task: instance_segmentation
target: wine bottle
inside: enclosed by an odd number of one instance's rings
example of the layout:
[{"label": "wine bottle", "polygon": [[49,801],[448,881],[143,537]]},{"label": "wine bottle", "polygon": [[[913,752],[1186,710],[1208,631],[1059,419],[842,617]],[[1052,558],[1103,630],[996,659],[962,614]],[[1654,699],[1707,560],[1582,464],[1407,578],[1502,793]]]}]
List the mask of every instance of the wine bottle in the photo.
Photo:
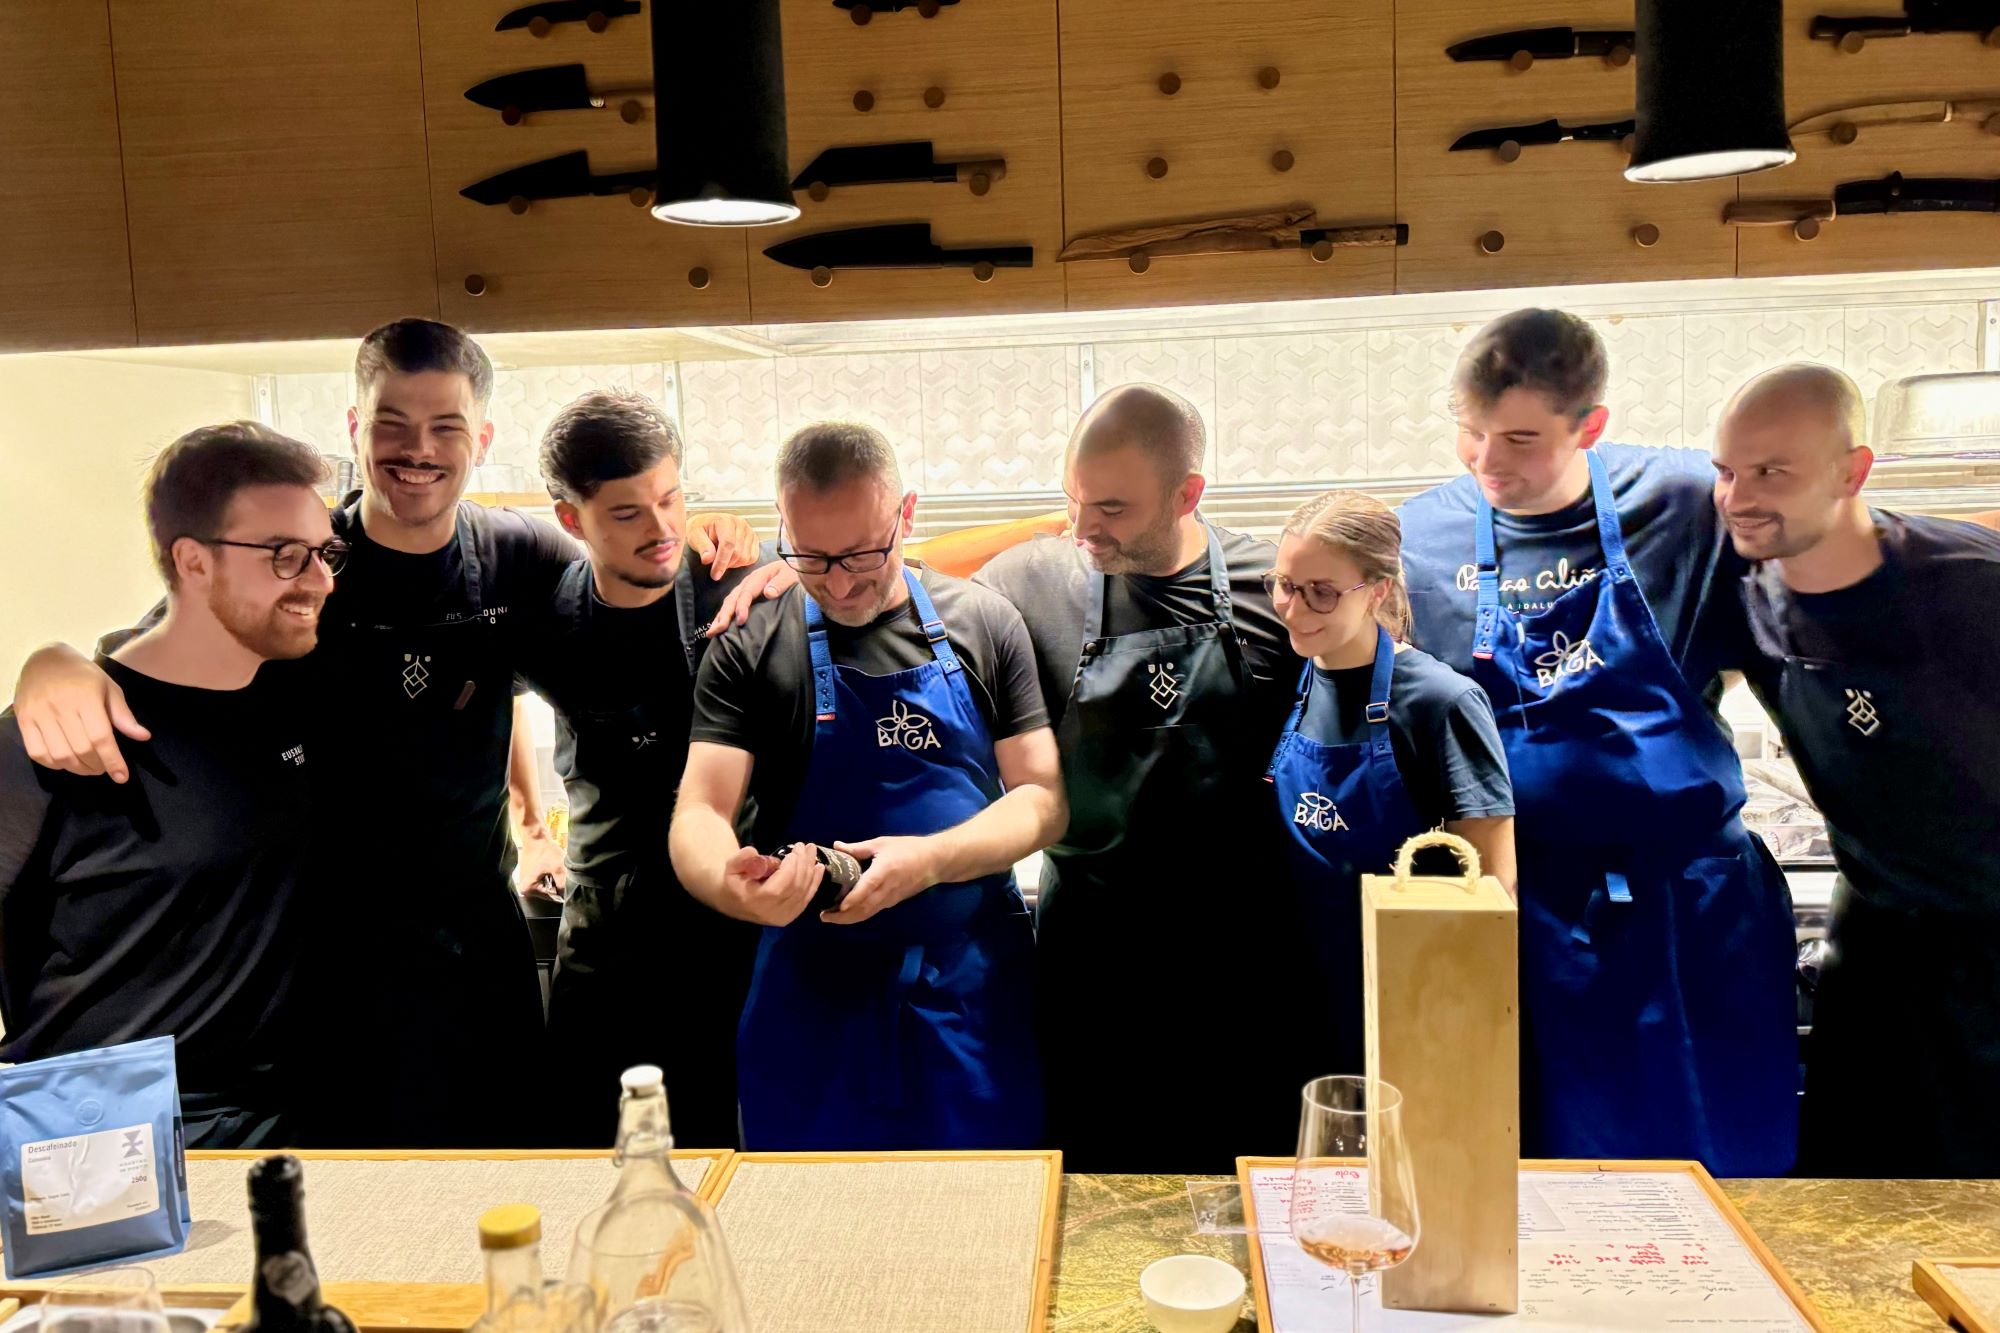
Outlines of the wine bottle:
[{"label": "wine bottle", "polygon": [[308,1247],[303,1201],[303,1166],[297,1157],[276,1154],[253,1163],[248,1174],[248,1190],[256,1259],[251,1316],[238,1333],[292,1333],[311,1329],[315,1333],[356,1333],[356,1326],[346,1314],[324,1302],[317,1272]]},{"label": "wine bottle", "polygon": [[626,1069],[621,1078],[620,1117],[614,1161],[620,1170],[608,1203],[641,1193],[661,1190],[690,1194],[673,1167],[671,1156],[673,1145],[663,1071],[656,1065],[641,1065]]}]

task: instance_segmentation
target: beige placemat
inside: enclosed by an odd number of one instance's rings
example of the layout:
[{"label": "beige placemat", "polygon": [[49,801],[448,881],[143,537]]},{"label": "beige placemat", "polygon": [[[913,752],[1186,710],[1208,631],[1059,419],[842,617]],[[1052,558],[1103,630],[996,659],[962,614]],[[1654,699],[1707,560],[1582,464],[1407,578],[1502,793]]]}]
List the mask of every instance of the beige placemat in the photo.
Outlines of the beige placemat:
[{"label": "beige placemat", "polygon": [[[508,1202],[529,1202],[542,1209],[544,1270],[552,1279],[563,1275],[575,1226],[584,1215],[604,1202],[616,1178],[609,1157],[547,1159],[399,1160],[309,1159],[304,1163],[309,1244],[323,1281],[478,1283],[485,1277],[476,1234],[477,1217],[489,1207]],[[164,1288],[190,1283],[249,1283],[254,1269],[245,1184],[248,1160],[190,1160],[188,1164],[192,1229],[184,1252],[149,1264]],[[676,1158],[675,1167],[686,1187],[697,1190],[717,1158]]]},{"label": "beige placemat", "polygon": [[1957,1289],[1976,1313],[1990,1320],[2000,1321],[2000,1268],[1989,1266],[1962,1266],[1939,1262],[1936,1267]]},{"label": "beige placemat", "polygon": [[944,1326],[956,1333],[1024,1333],[1031,1325],[1048,1166],[1044,1159],[845,1162],[774,1162],[740,1158],[718,1207],[757,1333],[935,1333]]}]

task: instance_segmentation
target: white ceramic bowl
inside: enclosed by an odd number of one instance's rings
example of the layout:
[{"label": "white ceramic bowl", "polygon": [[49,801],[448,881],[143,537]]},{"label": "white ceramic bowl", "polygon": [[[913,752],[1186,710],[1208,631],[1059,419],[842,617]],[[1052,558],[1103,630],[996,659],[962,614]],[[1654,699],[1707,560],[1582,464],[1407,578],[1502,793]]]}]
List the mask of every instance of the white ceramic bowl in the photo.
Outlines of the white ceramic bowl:
[{"label": "white ceramic bowl", "polygon": [[1179,1255],[1155,1261],[1142,1272],[1139,1285],[1148,1314],[1160,1333],[1227,1333],[1237,1322],[1246,1290],[1244,1275],[1230,1263],[1204,1255]]}]

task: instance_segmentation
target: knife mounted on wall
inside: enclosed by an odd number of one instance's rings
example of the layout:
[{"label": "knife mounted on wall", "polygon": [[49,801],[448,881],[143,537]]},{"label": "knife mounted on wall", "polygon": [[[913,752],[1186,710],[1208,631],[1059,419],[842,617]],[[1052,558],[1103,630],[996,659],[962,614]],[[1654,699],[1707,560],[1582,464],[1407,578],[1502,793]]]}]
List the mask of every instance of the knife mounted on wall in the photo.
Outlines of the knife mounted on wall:
[{"label": "knife mounted on wall", "polygon": [[1335,249],[1395,247],[1408,243],[1407,224],[1319,228],[1313,208],[1298,207],[1257,214],[1176,222],[1084,234],[1071,240],[1058,255],[1059,263],[1125,258],[1134,272],[1144,272],[1155,257],[1271,252],[1286,249],[1303,249],[1319,262],[1330,260]]},{"label": "knife mounted on wall", "polygon": [[1808,34],[1815,40],[1833,42],[1842,52],[1858,52],[1873,39],[1956,33],[1977,35],[1987,47],[2000,47],[2000,5],[1987,0],[1906,0],[1903,16],[1861,16],[1819,15],[1812,18]]},{"label": "knife mounted on wall", "polygon": [[1519,158],[1524,147],[1556,144],[1566,142],[1602,142],[1615,143],[1630,150],[1627,141],[1635,132],[1635,120],[1629,118],[1622,121],[1568,126],[1555,119],[1527,125],[1477,130],[1461,136],[1450,147],[1453,152],[1492,149],[1503,162],[1511,163]]},{"label": "knife mounted on wall", "polygon": [[604,109],[611,99],[621,99],[620,116],[627,123],[636,123],[643,113],[643,105],[651,100],[651,85],[593,89],[588,82],[586,66],[578,63],[521,70],[489,79],[466,90],[464,97],[474,103],[500,112],[504,124],[519,125],[525,115],[568,110]]},{"label": "knife mounted on wall", "polygon": [[929,222],[867,226],[821,232],[795,237],[767,248],[762,253],[779,264],[810,271],[815,285],[825,287],[839,269],[930,269],[965,266],[979,282],[991,280],[997,268],[1023,268],[1033,266],[1032,246],[975,246],[947,250],[933,243]]},{"label": "knife mounted on wall", "polygon": [[2000,98],[1870,103],[1843,108],[1804,119],[1791,126],[1789,132],[1794,137],[1824,134],[1839,146],[1855,142],[1862,128],[1877,126],[1935,124],[1964,121],[1979,124],[1987,133],[2000,134]]},{"label": "knife mounted on wall", "polygon": [[588,151],[579,150],[507,170],[461,189],[460,195],[482,205],[506,205],[517,214],[524,213],[533,201],[578,197],[625,195],[637,206],[649,205],[657,177],[655,169],[596,175],[591,174]]},{"label": "knife mounted on wall", "polygon": [[1789,226],[1798,240],[1811,240],[1820,234],[1824,224],[1838,217],[1916,213],[1957,212],[2000,214],[2000,179],[1960,178],[1913,178],[1894,173],[1879,179],[1850,182],[1835,187],[1832,198],[1739,201],[1725,206],[1724,222],[1738,226]]},{"label": "knife mounted on wall", "polygon": [[927,19],[936,17],[943,6],[958,4],[958,0],[833,0],[835,7],[846,10],[857,26],[868,24],[876,13],[900,12],[914,9],[922,17]]},{"label": "knife mounted on wall", "polygon": [[509,12],[496,23],[495,32],[501,32],[525,28],[536,37],[546,36],[554,24],[582,22],[594,33],[603,33],[612,19],[638,14],[642,8],[638,0],[545,0]]},{"label": "knife mounted on wall", "polygon": [[912,182],[965,183],[974,195],[985,195],[993,183],[1005,177],[1006,161],[1000,158],[938,162],[931,140],[835,147],[822,151],[792,181],[793,190],[806,190],[814,200],[824,200],[830,187]]},{"label": "knife mounted on wall", "polygon": [[1504,61],[1517,71],[1529,69],[1537,59],[1559,59],[1594,56],[1617,68],[1631,62],[1634,50],[1634,32],[1630,30],[1578,30],[1566,26],[1508,31],[1458,43],[1446,48],[1446,55],[1455,62]]}]

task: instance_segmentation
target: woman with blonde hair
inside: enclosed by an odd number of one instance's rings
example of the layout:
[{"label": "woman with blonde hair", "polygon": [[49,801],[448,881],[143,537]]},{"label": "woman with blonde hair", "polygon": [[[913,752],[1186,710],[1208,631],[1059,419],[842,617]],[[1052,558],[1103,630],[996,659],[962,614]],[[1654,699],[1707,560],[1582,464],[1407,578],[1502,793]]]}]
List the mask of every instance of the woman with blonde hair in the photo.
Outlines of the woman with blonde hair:
[{"label": "woman with blonde hair", "polygon": [[1360,1072],[1363,1065],[1359,876],[1387,871],[1403,841],[1439,825],[1472,841],[1490,874],[1513,887],[1512,787],[1491,705],[1478,685],[1406,643],[1409,610],[1400,557],[1401,523],[1389,506],[1361,492],[1334,489],[1301,505],[1287,522],[1266,587],[1304,665],[1297,700],[1267,771],[1287,828],[1308,953],[1301,988],[1312,1032],[1315,1072]]}]

